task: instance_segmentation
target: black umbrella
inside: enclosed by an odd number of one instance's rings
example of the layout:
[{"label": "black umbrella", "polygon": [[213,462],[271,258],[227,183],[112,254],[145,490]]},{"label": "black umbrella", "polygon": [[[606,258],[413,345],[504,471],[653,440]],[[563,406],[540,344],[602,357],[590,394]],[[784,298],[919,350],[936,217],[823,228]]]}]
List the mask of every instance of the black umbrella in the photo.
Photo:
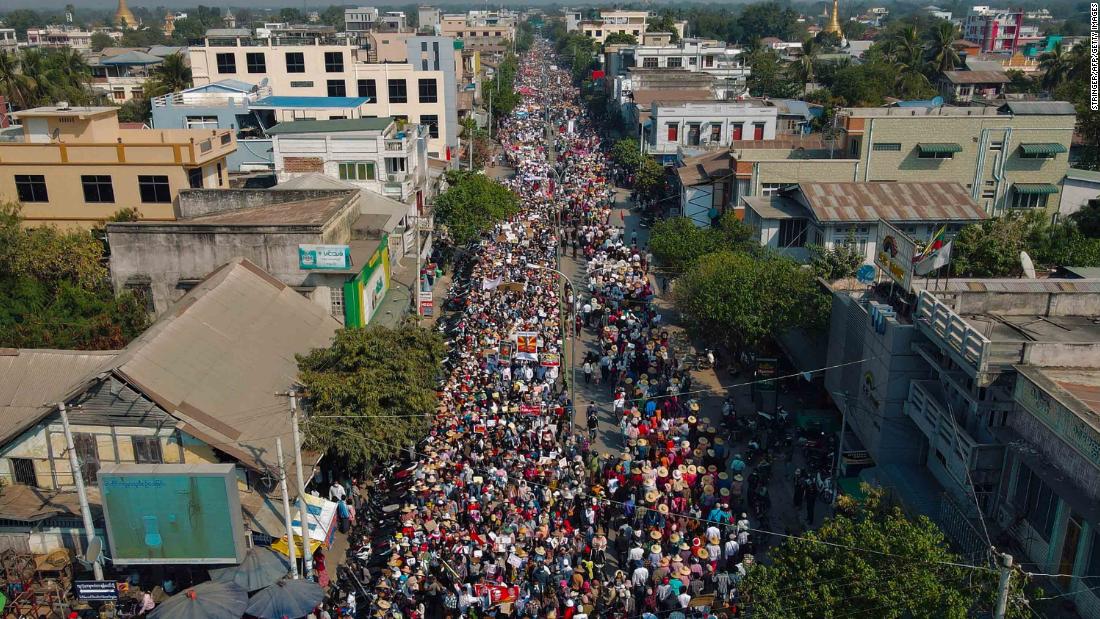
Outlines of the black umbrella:
[{"label": "black umbrella", "polygon": [[214,581],[223,582],[235,582],[243,587],[247,591],[254,591],[268,586],[287,576],[290,571],[290,563],[287,557],[269,548],[257,546],[249,549],[244,559],[238,566],[209,570],[209,574]]},{"label": "black umbrella", "polygon": [[294,619],[306,616],[324,600],[324,590],[315,582],[308,580],[295,580],[284,579],[262,589],[252,596],[244,612],[260,619]]},{"label": "black umbrella", "polygon": [[248,604],[248,592],[238,584],[233,582],[206,582],[185,590],[169,599],[152,610],[148,616],[153,619],[238,619],[243,615]]}]

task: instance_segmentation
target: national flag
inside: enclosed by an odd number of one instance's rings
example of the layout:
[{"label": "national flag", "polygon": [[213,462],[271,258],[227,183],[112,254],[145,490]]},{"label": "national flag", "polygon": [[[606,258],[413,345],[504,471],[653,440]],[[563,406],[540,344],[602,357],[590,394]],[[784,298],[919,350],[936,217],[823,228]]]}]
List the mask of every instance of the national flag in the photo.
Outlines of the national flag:
[{"label": "national flag", "polygon": [[939,230],[935,232],[929,241],[913,259],[914,264],[918,263],[941,249],[946,242],[946,226],[942,226]]},{"label": "national flag", "polygon": [[914,265],[914,273],[917,275],[926,275],[950,263],[953,240],[941,245],[934,253],[925,255],[925,257]]}]

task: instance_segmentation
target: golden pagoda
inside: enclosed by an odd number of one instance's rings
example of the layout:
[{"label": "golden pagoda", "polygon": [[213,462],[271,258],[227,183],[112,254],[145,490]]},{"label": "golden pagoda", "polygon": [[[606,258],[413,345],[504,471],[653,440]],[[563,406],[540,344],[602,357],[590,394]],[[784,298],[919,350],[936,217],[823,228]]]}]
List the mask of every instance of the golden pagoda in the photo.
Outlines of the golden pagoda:
[{"label": "golden pagoda", "polygon": [[164,17],[163,32],[166,35],[170,35],[174,32],[175,26],[174,27],[175,15],[169,10]]},{"label": "golden pagoda", "polygon": [[843,35],[840,23],[839,14],[839,0],[833,0],[833,8],[831,17],[824,30],[826,32],[835,33],[839,35]]},{"label": "golden pagoda", "polygon": [[118,6],[114,18],[114,24],[119,27],[126,28],[135,28],[138,26],[138,22],[136,18],[127,6],[126,0],[118,0]]}]

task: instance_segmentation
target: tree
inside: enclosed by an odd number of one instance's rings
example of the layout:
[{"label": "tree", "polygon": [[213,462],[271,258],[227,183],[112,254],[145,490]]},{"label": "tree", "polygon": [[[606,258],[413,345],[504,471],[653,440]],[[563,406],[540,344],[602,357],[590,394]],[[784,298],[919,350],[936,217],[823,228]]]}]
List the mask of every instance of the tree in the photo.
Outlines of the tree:
[{"label": "tree", "polygon": [[679,42],[679,35],[674,18],[670,15],[666,13],[657,17],[648,19],[646,31],[652,32],[671,33],[670,41],[675,44]]},{"label": "tree", "polygon": [[[822,30],[812,37],[808,37],[808,40],[813,40],[815,44],[821,48],[831,50],[842,47],[842,37],[839,33],[826,31]],[[803,48],[803,55],[806,51],[805,42]]]},{"label": "tree", "polygon": [[954,42],[958,37],[958,29],[952,22],[943,21],[932,31],[928,49],[929,58],[939,72],[954,70],[960,61],[958,52],[954,46]]},{"label": "tree", "polygon": [[742,41],[754,41],[761,38],[770,37],[776,37],[786,41],[795,40],[801,28],[798,21],[800,13],[789,7],[784,7],[776,2],[762,2],[747,5],[738,17],[737,22],[742,32]]},{"label": "tree", "polygon": [[651,157],[644,157],[635,174],[634,188],[643,200],[653,200],[659,198],[665,187],[665,172],[664,167]]},{"label": "tree", "polygon": [[814,244],[807,245],[810,266],[816,276],[830,282],[854,276],[858,268],[864,260],[864,256],[855,246],[854,242],[847,242],[830,248]]},{"label": "tree", "polygon": [[1070,219],[1084,235],[1090,238],[1100,238],[1100,200],[1090,200],[1085,207],[1070,215]]},{"label": "tree", "polygon": [[1042,218],[1041,212],[1032,214],[1012,214],[965,226],[954,239],[952,251],[952,273],[960,276],[977,277],[1003,277],[1019,275],[1022,271],[1019,258],[1020,252],[1027,249],[1026,240],[1032,233],[1032,229],[1037,225],[1036,218]]},{"label": "tree", "polygon": [[649,239],[649,249],[662,266],[677,274],[684,272],[697,260],[706,255],[722,251],[748,253],[758,249],[758,244],[754,242],[752,230],[737,218],[733,211],[727,211],[718,221],[718,227],[701,227],[687,217],[676,217],[659,221],[651,231]]},{"label": "tree", "polygon": [[151,103],[149,97],[144,97],[139,99],[137,98],[127,101],[118,107],[118,118],[119,122],[137,123],[145,123],[149,121],[151,116]]},{"label": "tree", "polygon": [[619,139],[613,146],[611,152],[611,157],[614,162],[624,170],[627,175],[635,175],[645,156],[640,153],[640,149],[638,141],[631,137]]},{"label": "tree", "polygon": [[736,353],[756,347],[765,339],[794,327],[817,327],[828,314],[828,296],[819,289],[811,271],[786,258],[771,254],[759,256],[725,251],[701,256],[677,281],[672,294],[675,304],[697,337],[728,346]]},{"label": "tree", "polygon": [[1010,80],[1006,87],[1006,92],[1012,94],[1039,94],[1039,86],[1036,80],[1019,70],[1008,70],[1006,73]]},{"label": "tree", "polygon": [[179,19],[174,22],[174,29],[172,35],[173,42],[187,44],[187,42],[202,39],[205,35],[208,26],[198,19],[189,15],[187,18]]},{"label": "tree", "polygon": [[[916,619],[963,618],[990,614],[996,598],[998,573],[992,569],[964,567],[963,559],[951,551],[941,531],[925,516],[910,520],[898,507],[887,507],[880,491],[864,484],[865,500],[840,497],[838,514],[827,519],[819,529],[788,539],[768,552],[770,564],[751,567],[740,587],[752,615],[774,619],[793,619],[810,616],[831,618],[863,616],[885,619],[911,618]],[[1008,616],[1014,619],[1031,616],[1023,596],[1023,579],[1018,573],[1012,578]]]},{"label": "tree", "polygon": [[35,92],[37,88],[37,84],[33,77],[25,74],[22,70],[20,61],[22,56],[15,52],[0,52],[0,91],[10,97],[13,103],[22,108],[32,107],[35,99]]},{"label": "tree", "polygon": [[848,106],[874,106],[881,105],[887,96],[891,95],[893,85],[896,81],[894,69],[881,61],[839,68],[831,77],[830,91],[833,95],[842,99]]},{"label": "tree", "polygon": [[497,223],[519,211],[519,198],[506,187],[482,174],[465,171],[449,171],[446,176],[448,188],[436,198],[436,212],[439,222],[447,226],[451,239],[455,244],[462,245],[478,239],[484,233],[488,231]]},{"label": "tree", "polygon": [[441,336],[436,332],[407,323],[395,330],[377,326],[360,329],[344,329],[337,332],[331,346],[298,356],[299,379],[308,395],[305,403],[312,412],[304,437],[305,448],[333,454],[353,469],[363,469],[396,456],[401,449],[413,447],[427,432],[437,405],[436,379],[444,353]]},{"label": "tree", "polygon": [[114,39],[106,33],[100,32],[93,32],[91,39],[91,46],[94,51],[100,51],[107,47],[111,47],[115,45]]},{"label": "tree", "polygon": [[178,92],[190,87],[192,83],[192,71],[187,60],[178,52],[166,56],[161,63],[155,65],[145,85],[145,97],[150,99],[167,94]]},{"label": "tree", "polygon": [[754,96],[760,96],[778,98],[785,98],[797,95],[804,87],[799,85],[797,79],[793,79],[788,68],[784,65],[776,51],[767,47],[759,47],[749,54],[748,64],[753,68],[747,82],[750,93]]},{"label": "tree", "polygon": [[821,50],[821,44],[816,37],[811,37],[806,39],[803,43],[801,56],[795,62],[792,66],[793,72],[804,85],[815,82],[815,65]]},{"label": "tree", "polygon": [[120,349],[144,329],[148,322],[144,304],[128,290],[115,296],[107,278],[104,251],[101,241],[87,231],[63,232],[51,227],[23,229],[17,204],[0,205],[0,347],[102,350]]},{"label": "tree", "polygon": [[616,32],[608,35],[603,43],[606,45],[622,44],[631,45],[639,44],[637,39],[632,33],[626,33]]}]

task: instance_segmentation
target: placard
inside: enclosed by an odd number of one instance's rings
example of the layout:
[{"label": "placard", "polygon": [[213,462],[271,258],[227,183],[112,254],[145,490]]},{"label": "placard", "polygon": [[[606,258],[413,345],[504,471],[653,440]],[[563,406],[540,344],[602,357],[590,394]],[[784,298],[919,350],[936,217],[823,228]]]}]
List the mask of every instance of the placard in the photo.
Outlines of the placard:
[{"label": "placard", "polygon": [[90,580],[86,581],[79,580],[74,582],[77,599],[88,601],[116,601],[119,597],[118,582],[105,580],[101,581]]},{"label": "placard", "polygon": [[906,292],[910,290],[913,271],[913,259],[915,255],[916,242],[894,226],[885,221],[880,220],[878,226],[878,236],[875,249],[875,257],[874,262]]}]

